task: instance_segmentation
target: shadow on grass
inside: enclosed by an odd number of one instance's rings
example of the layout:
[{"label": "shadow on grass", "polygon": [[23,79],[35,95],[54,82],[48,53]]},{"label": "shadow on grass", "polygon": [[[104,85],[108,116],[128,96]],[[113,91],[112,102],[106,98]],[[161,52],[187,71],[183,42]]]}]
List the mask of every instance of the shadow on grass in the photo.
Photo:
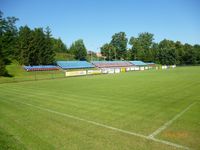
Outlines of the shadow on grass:
[{"label": "shadow on grass", "polygon": [[1,76],[6,77],[10,77],[10,78],[15,76],[11,74],[10,75],[7,71],[6,73],[3,73],[5,74]]},{"label": "shadow on grass", "polygon": [[26,149],[24,145],[19,141],[17,139],[14,135],[10,134],[5,130],[1,128],[0,129],[0,136],[1,134],[0,139],[0,149],[4,150],[3,149],[7,150],[5,149],[9,150],[7,149],[13,150],[11,149],[16,150],[24,150]]}]

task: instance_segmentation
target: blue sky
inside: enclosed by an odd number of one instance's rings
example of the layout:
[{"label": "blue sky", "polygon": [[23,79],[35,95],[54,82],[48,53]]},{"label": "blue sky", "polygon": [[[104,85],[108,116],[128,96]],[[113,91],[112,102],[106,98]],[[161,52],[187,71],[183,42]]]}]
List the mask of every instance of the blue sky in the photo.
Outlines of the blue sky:
[{"label": "blue sky", "polygon": [[88,50],[99,51],[99,48],[105,43],[111,41],[111,37],[114,33],[122,31],[126,32],[127,37],[136,36],[142,32],[149,32],[154,34],[155,42],[159,42],[165,38],[173,40],[178,40],[184,43],[196,44],[200,44],[200,0],[0,0],[0,9],[4,14],[6,16],[14,16],[19,18],[17,26],[29,25],[31,28],[38,27],[44,27],[49,26],[51,29],[54,37],[60,37],[65,43],[69,47],[72,42],[78,39],[82,38]]}]

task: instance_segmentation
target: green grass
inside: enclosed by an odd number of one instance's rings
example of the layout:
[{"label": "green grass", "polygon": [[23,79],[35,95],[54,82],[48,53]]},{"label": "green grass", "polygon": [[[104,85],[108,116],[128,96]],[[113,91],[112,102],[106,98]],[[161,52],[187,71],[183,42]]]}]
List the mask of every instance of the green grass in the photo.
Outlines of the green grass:
[{"label": "green grass", "polygon": [[[199,102],[200,96],[200,67],[179,67],[175,69],[165,70],[151,70],[147,71],[105,75],[70,78],[64,78],[53,80],[45,80],[16,83],[0,84],[0,132],[5,133],[0,135],[0,150],[7,146],[12,145],[17,148],[21,146],[28,149],[68,149],[73,150],[82,149],[86,150],[91,149],[107,150],[116,149],[136,149],[134,150],[142,149],[146,150],[163,149],[179,149],[162,143],[110,129],[87,122],[61,115],[60,113],[71,115],[87,120],[92,121],[112,127],[148,136],[186,108],[191,104],[196,103],[187,111],[164,130],[154,138],[172,142],[194,149],[200,149],[200,106]],[[6,135],[12,135],[10,138]]]},{"label": "green grass", "polygon": [[65,73],[61,70],[51,71],[43,71],[29,72],[25,71],[21,65],[20,65],[15,61],[14,60],[11,64],[6,66],[6,68],[11,76],[12,77],[0,77],[0,83],[16,82],[27,81],[37,80],[46,79],[50,79],[61,78],[65,77]]},{"label": "green grass", "polygon": [[14,137],[15,136],[8,133],[2,129],[0,127],[0,149],[6,149],[4,150],[9,149],[21,150],[26,149],[24,145]]},{"label": "green grass", "polygon": [[[27,81],[40,80],[49,79],[64,78],[65,76],[65,70],[61,70],[51,71],[40,71],[28,72],[24,70],[22,66],[17,63],[19,62],[13,61],[11,64],[6,66],[6,70],[7,68],[9,75],[12,77],[4,77],[0,76],[0,84],[2,83],[19,82]],[[73,71],[92,70],[97,70],[97,68],[90,68],[86,69],[69,69],[67,70],[68,72]]]}]

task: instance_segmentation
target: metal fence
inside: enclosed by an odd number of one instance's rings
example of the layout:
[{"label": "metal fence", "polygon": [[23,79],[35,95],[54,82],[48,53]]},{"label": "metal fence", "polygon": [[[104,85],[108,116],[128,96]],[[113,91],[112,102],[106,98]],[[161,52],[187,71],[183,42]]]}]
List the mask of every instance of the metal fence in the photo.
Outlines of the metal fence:
[{"label": "metal fence", "polygon": [[65,77],[65,73],[66,72],[58,70],[60,71],[41,71],[27,72],[23,72],[22,74],[10,77],[0,77],[0,84],[3,83],[8,83],[19,82],[32,81],[54,79],[59,78],[63,78]]}]

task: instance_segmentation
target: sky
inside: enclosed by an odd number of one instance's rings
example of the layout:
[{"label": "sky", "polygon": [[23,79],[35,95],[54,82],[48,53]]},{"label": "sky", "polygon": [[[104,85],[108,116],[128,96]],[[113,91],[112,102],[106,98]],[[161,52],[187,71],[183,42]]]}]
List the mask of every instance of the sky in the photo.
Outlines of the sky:
[{"label": "sky", "polygon": [[0,9],[4,14],[5,17],[12,16],[19,18],[17,25],[18,27],[26,25],[32,28],[41,27],[46,28],[48,25],[51,29],[53,37],[57,38],[60,37],[67,46],[68,48],[74,40],[83,39],[87,49],[95,51],[100,51],[100,47],[104,44],[110,42],[113,34],[119,32],[125,32],[128,39],[132,36],[137,37],[139,33],[148,32],[154,34],[154,41],[158,42],[164,39],[168,39],[176,41],[180,41],[183,43],[196,44],[200,44],[200,0],[0,0]]}]

